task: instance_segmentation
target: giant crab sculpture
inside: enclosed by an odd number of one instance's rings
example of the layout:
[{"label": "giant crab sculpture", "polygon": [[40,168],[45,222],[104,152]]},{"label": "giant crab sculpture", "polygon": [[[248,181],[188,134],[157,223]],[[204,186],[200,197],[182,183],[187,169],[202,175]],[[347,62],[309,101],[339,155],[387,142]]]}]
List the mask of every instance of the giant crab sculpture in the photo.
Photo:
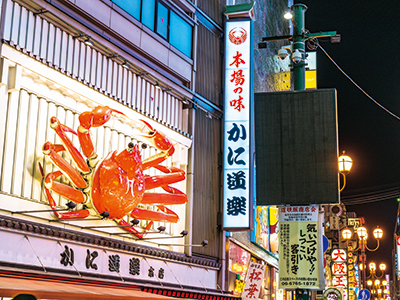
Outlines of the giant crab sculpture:
[{"label": "giant crab sculpture", "polygon": [[[62,144],[53,144],[47,141],[43,146],[43,152],[59,170],[44,175],[44,189],[51,208],[56,216],[60,219],[84,219],[92,216],[113,220],[124,229],[142,239],[155,221],[176,223],[179,219],[177,214],[164,205],[183,204],[187,202],[187,196],[179,190],[168,185],[185,179],[185,172],[179,168],[162,166],[161,163],[174,153],[174,147],[166,136],[154,128],[144,120],[140,120],[138,128],[146,139],[156,147],[161,152],[142,161],[139,147],[130,142],[125,150],[120,152],[114,151],[101,160],[97,159],[90,133],[90,128],[104,125],[114,115],[124,116],[124,114],[105,106],[99,106],[90,111],[85,112],[79,115],[79,126],[77,132],[63,124],[55,117],[50,118],[50,125],[60,139]],[[72,201],[71,203],[81,204],[82,209],[60,212],[52,195],[51,191],[56,193]],[[151,221],[141,233],[122,218],[128,214],[136,220],[147,220]],[[71,133],[78,136],[83,155],[73,144],[67,133]],[[144,174],[143,171],[153,167],[165,174],[151,176]],[[74,168],[59,154],[62,150],[66,152],[73,162]],[[139,204],[156,206],[158,210],[149,210],[137,207]],[[64,174],[69,180],[70,184],[61,183],[56,179]],[[147,191],[159,187],[167,193],[156,193]]]}]

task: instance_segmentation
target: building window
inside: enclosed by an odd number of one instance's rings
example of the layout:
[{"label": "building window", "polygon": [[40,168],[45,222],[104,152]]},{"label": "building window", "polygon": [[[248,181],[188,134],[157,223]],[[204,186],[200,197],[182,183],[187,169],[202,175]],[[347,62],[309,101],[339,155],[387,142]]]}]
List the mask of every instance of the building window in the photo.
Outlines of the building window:
[{"label": "building window", "polygon": [[189,57],[191,57],[191,51],[192,31],[192,27],[175,13],[171,11],[170,18],[170,43]]},{"label": "building window", "polygon": [[[153,31],[154,31],[155,25],[155,0],[147,0],[143,2],[141,17],[142,16],[141,22],[146,26]],[[141,0],[137,0],[139,1]]]},{"label": "building window", "polygon": [[[112,1],[128,13],[137,19],[140,20],[141,4],[141,0],[132,0],[128,1],[124,0],[114,0]],[[149,1],[147,2],[151,2],[153,1]]]},{"label": "building window", "polygon": [[117,5],[147,27],[161,36],[169,42],[176,48],[188,57],[191,57],[192,51],[192,25],[187,22],[184,18],[163,3],[159,0],[132,0],[128,1],[124,0],[111,0]]},{"label": "building window", "polygon": [[167,39],[168,29],[168,10],[163,4],[159,3],[158,3],[157,16],[157,33],[159,34],[166,39]]}]

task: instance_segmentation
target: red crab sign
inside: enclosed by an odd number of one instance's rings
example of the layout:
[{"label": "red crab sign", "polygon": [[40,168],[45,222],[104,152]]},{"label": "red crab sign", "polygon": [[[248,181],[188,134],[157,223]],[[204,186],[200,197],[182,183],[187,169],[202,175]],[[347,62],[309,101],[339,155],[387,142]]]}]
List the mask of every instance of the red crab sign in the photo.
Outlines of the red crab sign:
[{"label": "red crab sign", "polygon": [[[174,147],[168,138],[145,121],[140,119],[142,125],[139,129],[145,138],[161,152],[146,159],[142,160],[138,145],[130,142],[122,152],[112,151],[104,159],[98,159],[89,131],[91,127],[100,127],[110,120],[113,114],[120,115],[125,115],[106,106],[99,106],[90,111],[85,112],[79,115],[79,126],[77,132],[63,124],[55,117],[50,118],[50,126],[61,140],[61,144],[53,144],[47,141],[43,146],[43,152],[59,170],[47,174],[44,179],[45,192],[50,205],[56,216],[60,219],[82,219],[95,216],[114,220],[126,230],[140,238],[151,228],[153,221],[170,222],[176,223],[179,219],[178,215],[164,205],[183,204],[187,202],[187,196],[179,190],[168,185],[185,179],[185,172],[179,168],[162,166],[161,163],[174,153]],[[50,191],[54,192],[68,199],[74,203],[82,204],[82,209],[73,211],[63,212],[57,211],[55,202]],[[138,220],[150,220],[148,225],[141,233],[122,218],[127,215]],[[74,146],[67,133],[77,134],[83,154]],[[153,167],[165,174],[151,176],[145,175],[143,171]],[[66,152],[73,162],[73,167],[59,154],[62,150]],[[137,208],[138,204],[157,206],[156,211]],[[70,181],[69,185],[55,180],[64,174]],[[160,186],[166,193],[157,193],[148,191]]]}]

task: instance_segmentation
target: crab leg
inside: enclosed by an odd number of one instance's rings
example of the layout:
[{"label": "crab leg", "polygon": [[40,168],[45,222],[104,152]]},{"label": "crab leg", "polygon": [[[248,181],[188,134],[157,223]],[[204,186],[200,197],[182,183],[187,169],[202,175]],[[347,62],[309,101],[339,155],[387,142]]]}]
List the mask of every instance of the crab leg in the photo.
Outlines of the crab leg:
[{"label": "crab leg", "polygon": [[63,174],[61,171],[58,171],[47,174],[44,180],[44,184],[45,192],[51,208],[53,209],[56,216],[61,219],[66,219],[85,218],[89,216],[90,214],[89,210],[83,210],[61,213],[56,211],[57,207],[56,203],[49,190],[51,190],[68,199],[76,203],[82,203],[85,201],[85,197],[82,192],[71,187],[67,185],[54,181]]},{"label": "crab leg", "polygon": [[175,188],[168,185],[182,180],[186,177],[184,171],[178,168],[157,165],[153,166],[162,172],[170,174],[152,176],[145,179],[146,189],[152,189],[158,187],[162,188],[168,193],[145,193],[141,203],[143,204],[156,205],[159,211],[152,211],[139,208],[135,208],[131,213],[132,218],[143,219],[154,221],[177,223],[179,219],[178,215],[173,211],[163,205],[185,204],[188,200],[186,194]]},{"label": "crab leg", "polygon": [[90,131],[89,131],[91,127],[99,127],[103,125],[111,119],[113,113],[124,115],[123,113],[105,106],[96,106],[92,111],[88,111],[80,114],[79,119],[80,125],[78,128],[78,136],[80,144],[82,148],[82,151],[86,157],[91,158],[96,156],[94,150],[94,146],[91,138]]},{"label": "crab leg", "polygon": [[[78,169],[79,170],[84,173],[88,173],[90,170],[87,165],[85,160],[76,147],[72,144],[71,140],[67,137],[65,133],[68,132],[77,135],[77,133],[72,129],[65,125],[61,124],[59,120],[55,117],[51,117],[50,122],[50,127],[55,130],[56,133],[61,140],[64,147],[64,149],[57,149],[56,152],[63,150],[65,150],[71,158],[75,164]],[[46,147],[46,143],[44,147]]]},{"label": "crab leg", "polygon": [[73,168],[58,152],[66,150],[63,145],[54,145],[50,142],[46,142],[43,147],[43,152],[61,171],[76,187],[80,188],[84,188],[87,186],[86,182],[80,174],[80,173]]},{"label": "crab leg", "polygon": [[118,220],[115,220],[115,223],[116,221],[118,225],[124,226],[123,229],[131,233],[132,233],[141,239],[145,237],[147,230],[148,232],[153,224],[152,220],[148,225],[147,225],[143,232],[141,232],[137,231],[134,227],[130,226],[131,227],[127,227],[127,225],[131,225],[129,223],[122,219]]},{"label": "crab leg", "polygon": [[131,213],[130,216],[136,219],[142,219],[146,220],[164,222],[177,223],[179,220],[179,216],[173,211],[162,205],[157,205],[157,208],[161,211],[153,211],[139,208],[135,208]]},{"label": "crab leg", "polygon": [[167,167],[159,165],[152,166],[164,173],[166,173],[165,175],[161,175],[149,176],[145,178],[145,182],[146,190],[148,190],[174,183],[181,181],[185,179],[185,172],[182,170],[178,168],[174,167]]}]

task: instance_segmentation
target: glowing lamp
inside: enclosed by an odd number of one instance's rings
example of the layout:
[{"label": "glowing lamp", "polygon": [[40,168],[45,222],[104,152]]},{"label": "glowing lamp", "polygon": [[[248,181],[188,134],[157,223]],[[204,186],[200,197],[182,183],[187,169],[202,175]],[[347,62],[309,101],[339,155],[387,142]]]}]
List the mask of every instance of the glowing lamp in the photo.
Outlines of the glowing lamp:
[{"label": "glowing lamp", "polygon": [[379,228],[376,228],[373,232],[375,238],[378,239],[382,238],[383,234],[383,230]]},{"label": "glowing lamp", "polygon": [[339,172],[343,174],[345,174],[349,173],[352,167],[353,163],[353,161],[349,156],[345,155],[345,151],[343,151],[343,155],[340,156],[338,160],[339,166]]},{"label": "glowing lamp", "polygon": [[342,234],[343,238],[347,240],[351,238],[352,234],[351,230],[349,229],[344,229],[342,232]]},{"label": "glowing lamp", "polygon": [[288,20],[292,19],[293,15],[292,15],[291,11],[287,11],[284,15],[284,18]]},{"label": "glowing lamp", "polygon": [[360,239],[363,239],[367,237],[367,229],[364,227],[359,227],[357,230],[357,234]]},{"label": "glowing lamp", "polygon": [[370,271],[374,272],[376,269],[376,264],[373,262],[372,261],[369,265],[369,267]]},{"label": "glowing lamp", "polygon": [[386,270],[386,265],[383,263],[382,262],[379,266],[380,270],[382,271]]}]

